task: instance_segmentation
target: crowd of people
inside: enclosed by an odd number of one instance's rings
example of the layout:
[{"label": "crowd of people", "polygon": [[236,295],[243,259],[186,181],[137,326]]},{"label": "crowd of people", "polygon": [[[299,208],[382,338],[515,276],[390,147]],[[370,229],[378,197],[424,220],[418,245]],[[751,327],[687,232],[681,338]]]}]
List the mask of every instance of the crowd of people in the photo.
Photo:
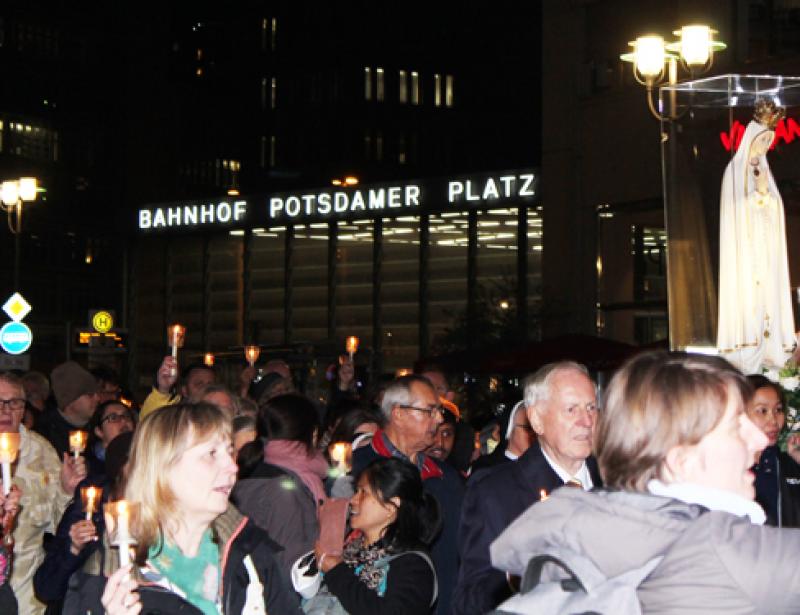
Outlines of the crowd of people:
[{"label": "crowd of people", "polygon": [[[461,412],[447,374],[435,367],[397,378],[367,396],[357,385],[352,361],[340,360],[326,403],[306,396],[295,387],[290,366],[279,359],[244,369],[233,390],[221,384],[213,368],[199,363],[180,368],[173,356],[165,357],[141,406],[124,399],[118,378],[109,368],[90,371],[69,360],[50,373],[0,374],[0,434],[19,434],[19,451],[1,495],[0,614],[75,614],[200,613],[208,615],[310,614],[445,614],[597,612],[692,613],[793,613],[800,602],[800,574],[792,559],[800,544],[800,466],[800,435],[784,438],[786,401],[781,386],[760,375],[743,376],[721,358],[651,351],[628,360],[601,392],[585,366],[567,361],[545,365],[523,381],[518,400],[485,425],[472,425]],[[119,538],[122,522],[109,511],[120,500],[129,506],[130,545]],[[634,610],[607,607],[612,593],[624,591]],[[89,434],[83,451],[76,451],[70,435],[79,430]],[[87,506],[85,494],[91,487],[105,506]]]}]

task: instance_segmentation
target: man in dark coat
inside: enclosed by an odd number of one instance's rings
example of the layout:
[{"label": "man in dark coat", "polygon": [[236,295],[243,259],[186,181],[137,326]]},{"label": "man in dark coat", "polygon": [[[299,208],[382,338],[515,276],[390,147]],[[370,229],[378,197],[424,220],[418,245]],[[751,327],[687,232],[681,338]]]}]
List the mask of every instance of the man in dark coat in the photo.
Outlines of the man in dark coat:
[{"label": "man in dark coat", "polygon": [[505,574],[492,568],[489,547],[496,537],[530,506],[566,484],[588,490],[601,484],[596,464],[590,456],[593,432],[597,414],[596,389],[583,366],[570,362],[548,364],[524,382],[524,397],[528,419],[539,439],[514,463],[504,464],[482,471],[469,482],[464,500],[458,538],[461,564],[452,605],[453,614],[481,614],[491,610],[512,593]]},{"label": "man in dark coat", "polygon": [[441,509],[442,529],[437,539],[432,545],[431,554],[437,574],[439,596],[436,613],[440,615],[449,615],[451,611],[450,598],[455,584],[458,567],[457,550],[457,532],[463,494],[463,480],[455,469],[424,454],[425,449],[433,444],[438,426],[443,420],[443,411],[436,393],[430,382],[424,377],[413,375],[399,378],[386,389],[381,405],[386,425],[384,430],[376,432],[370,445],[357,449],[353,454],[353,477],[357,476],[371,462],[381,457],[396,457],[408,460],[420,469],[424,489],[436,498]]}]

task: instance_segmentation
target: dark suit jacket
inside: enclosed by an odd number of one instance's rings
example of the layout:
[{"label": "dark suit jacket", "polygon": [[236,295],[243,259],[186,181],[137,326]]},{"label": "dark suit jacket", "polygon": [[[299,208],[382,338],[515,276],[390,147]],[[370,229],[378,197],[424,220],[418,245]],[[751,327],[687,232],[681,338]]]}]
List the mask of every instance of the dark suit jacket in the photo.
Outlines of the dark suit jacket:
[{"label": "dark suit jacket", "polygon": [[[483,471],[469,480],[463,503],[458,537],[459,543],[460,567],[452,605],[453,613],[460,615],[481,614],[491,610],[511,594],[504,573],[491,567],[489,546],[510,524],[530,506],[540,500],[540,493],[543,488],[548,494],[564,484],[545,459],[537,441],[517,461],[500,465]],[[587,461],[594,487],[602,486],[595,460],[590,457]]]}]

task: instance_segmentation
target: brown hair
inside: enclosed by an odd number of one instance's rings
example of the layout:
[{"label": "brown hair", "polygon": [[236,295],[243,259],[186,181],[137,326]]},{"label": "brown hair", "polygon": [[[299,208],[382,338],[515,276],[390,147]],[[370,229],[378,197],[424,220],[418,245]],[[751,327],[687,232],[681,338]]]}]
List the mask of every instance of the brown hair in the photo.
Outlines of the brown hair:
[{"label": "brown hair", "polygon": [[719,424],[732,394],[743,409],[753,392],[745,377],[722,358],[682,353],[652,352],[639,355],[628,361],[612,378],[606,394],[604,407],[595,430],[595,449],[601,474],[608,488],[643,492],[651,479],[661,479],[667,453],[674,447],[695,445]]}]

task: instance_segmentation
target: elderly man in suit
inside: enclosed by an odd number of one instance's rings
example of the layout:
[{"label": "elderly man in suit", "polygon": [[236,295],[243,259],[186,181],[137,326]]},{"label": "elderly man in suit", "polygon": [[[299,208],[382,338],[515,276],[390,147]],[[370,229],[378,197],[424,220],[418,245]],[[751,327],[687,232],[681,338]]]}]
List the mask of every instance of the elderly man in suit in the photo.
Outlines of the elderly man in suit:
[{"label": "elderly man in suit", "polygon": [[453,612],[460,615],[486,613],[508,597],[511,590],[505,574],[492,568],[488,546],[513,521],[529,507],[557,488],[567,485],[588,490],[601,484],[596,464],[591,456],[593,432],[597,416],[596,388],[584,366],[570,361],[545,365],[524,382],[524,397],[527,417],[537,436],[537,441],[514,463],[500,465],[479,473],[469,482],[463,503],[459,534],[460,569],[453,599]]}]

